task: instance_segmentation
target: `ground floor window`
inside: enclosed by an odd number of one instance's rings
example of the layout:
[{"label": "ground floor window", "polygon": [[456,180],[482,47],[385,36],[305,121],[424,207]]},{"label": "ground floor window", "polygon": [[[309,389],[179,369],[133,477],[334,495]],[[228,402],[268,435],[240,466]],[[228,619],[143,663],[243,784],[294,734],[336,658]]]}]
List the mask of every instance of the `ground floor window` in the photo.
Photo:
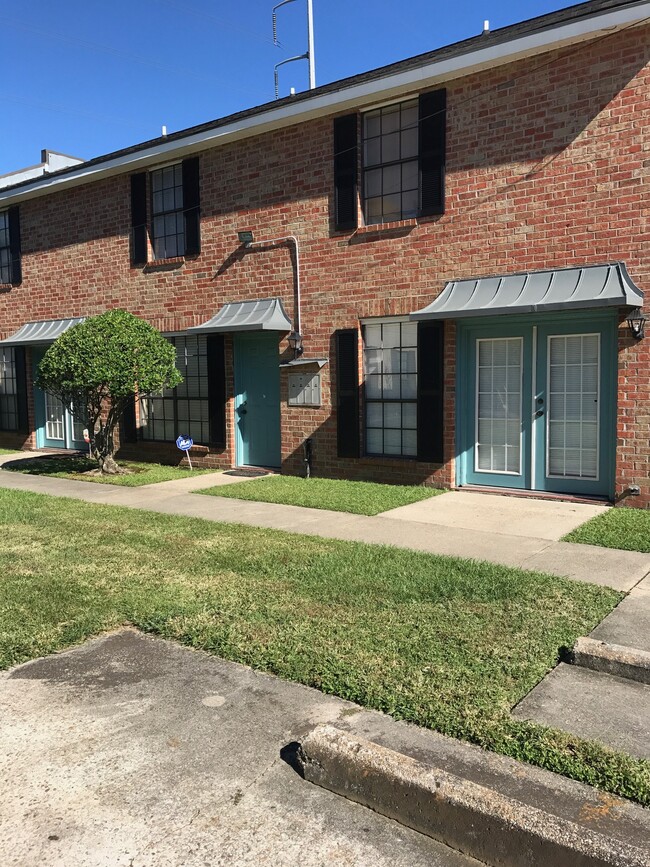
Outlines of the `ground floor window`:
[{"label": "ground floor window", "polygon": [[365,452],[370,455],[415,457],[417,453],[417,324],[406,321],[389,320],[363,325],[365,420]]},{"label": "ground floor window", "polygon": [[161,395],[140,399],[140,427],[143,440],[150,441],[161,441],[173,443],[180,434],[190,435],[195,443],[208,445],[210,438],[208,392],[208,370],[207,341],[206,336],[168,337],[176,349],[176,365],[183,378],[183,382],[174,389],[164,390]]},{"label": "ground floor window", "polygon": [[15,350],[10,347],[0,348],[0,430],[13,431],[18,430],[18,406],[17,383]]}]

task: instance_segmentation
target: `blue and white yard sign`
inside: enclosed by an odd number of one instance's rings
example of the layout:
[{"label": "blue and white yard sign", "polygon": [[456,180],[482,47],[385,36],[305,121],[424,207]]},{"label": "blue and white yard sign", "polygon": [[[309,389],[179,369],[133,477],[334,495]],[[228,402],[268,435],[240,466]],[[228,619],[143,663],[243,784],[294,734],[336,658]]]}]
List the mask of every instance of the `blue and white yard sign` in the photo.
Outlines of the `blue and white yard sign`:
[{"label": "blue and white yard sign", "polygon": [[179,435],[176,440],[176,445],[178,449],[185,452],[187,456],[188,462],[190,469],[192,469],[192,466],[189,452],[193,445],[193,440],[190,436],[186,435]]}]

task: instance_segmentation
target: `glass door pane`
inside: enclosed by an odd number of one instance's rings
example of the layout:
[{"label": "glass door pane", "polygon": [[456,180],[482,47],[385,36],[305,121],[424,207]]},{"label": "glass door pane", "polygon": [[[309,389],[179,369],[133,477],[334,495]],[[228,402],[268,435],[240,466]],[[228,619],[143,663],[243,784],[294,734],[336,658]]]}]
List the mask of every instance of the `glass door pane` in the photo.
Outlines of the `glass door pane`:
[{"label": "glass door pane", "polygon": [[65,408],[62,402],[57,398],[45,392],[46,438],[50,440],[65,441]]},{"label": "glass door pane", "polygon": [[548,372],[547,379],[548,401],[547,426],[547,476],[551,478],[597,479],[599,458],[600,335],[601,334],[553,335],[548,337]]},{"label": "glass door pane", "polygon": [[475,472],[521,475],[522,429],[523,337],[477,339],[476,404],[476,425]]},{"label": "glass door pane", "polygon": [[[84,443],[84,431],[85,427],[82,417],[79,421],[75,416],[74,412],[75,408],[73,404],[70,416],[70,428],[73,442],[70,443],[70,447],[74,447]],[[77,414],[81,417],[82,415],[81,411]]]}]

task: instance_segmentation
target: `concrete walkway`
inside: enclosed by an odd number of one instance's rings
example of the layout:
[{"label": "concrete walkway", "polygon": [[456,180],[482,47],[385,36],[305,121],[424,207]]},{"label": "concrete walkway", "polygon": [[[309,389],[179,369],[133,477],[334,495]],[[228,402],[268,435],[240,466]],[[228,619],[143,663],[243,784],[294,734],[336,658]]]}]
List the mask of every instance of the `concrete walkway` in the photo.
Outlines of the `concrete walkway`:
[{"label": "concrete walkway", "polygon": [[[80,647],[0,673],[0,862],[7,867],[128,867],[324,867],[479,867],[477,862],[394,822],[302,780],[281,757],[281,750],[318,724],[358,716],[384,722],[380,714],[363,713],[357,706],[204,654],[127,630],[91,641]],[[633,834],[642,810],[621,802],[621,822]],[[571,804],[594,803],[594,792],[570,783]]]},{"label": "concrete walkway", "polygon": [[[558,541],[559,537],[603,508],[598,506],[515,499],[494,495],[451,492],[424,502],[370,517],[331,511],[204,496],[190,491],[219,484],[247,483],[247,479],[218,473],[134,488],[98,484],[40,476],[32,476],[0,469],[0,487],[30,491],[98,503],[109,504],[228,523],[236,523],[328,538],[389,545],[431,553],[475,559],[549,573],[629,591],[642,582],[650,572],[650,555]],[[3,455],[0,465],[18,457]],[[650,578],[645,583],[650,589]]]},{"label": "concrete walkway", "polygon": [[[568,779],[395,720],[340,699],[174,644],[125,629],[0,674],[0,798],[3,832],[0,836],[0,863],[17,867],[206,867],[258,867],[479,867],[477,861],[304,780],[287,764],[287,748],[324,723],[455,775],[473,794],[464,824],[469,837],[476,837],[483,809],[508,802],[532,823],[570,823],[571,841],[606,835],[614,852],[631,845],[650,858],[650,811]],[[521,852],[514,853],[510,864],[521,863]]]},{"label": "concrete walkway", "polygon": [[[560,662],[519,704],[513,712],[517,718],[531,720],[568,731],[581,737],[598,739],[611,747],[641,758],[650,759],[650,685],[628,678]],[[650,579],[645,579],[632,589],[622,602],[593,630],[589,637],[608,645],[631,650],[650,652]]]}]

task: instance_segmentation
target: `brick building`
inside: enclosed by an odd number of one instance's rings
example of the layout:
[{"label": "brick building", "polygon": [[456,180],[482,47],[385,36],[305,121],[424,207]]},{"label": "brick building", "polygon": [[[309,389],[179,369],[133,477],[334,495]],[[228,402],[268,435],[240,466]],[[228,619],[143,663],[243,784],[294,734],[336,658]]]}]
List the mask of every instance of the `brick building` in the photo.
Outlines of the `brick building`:
[{"label": "brick building", "polygon": [[438,485],[468,485],[599,496],[639,506],[650,506],[650,343],[634,336],[628,317],[638,316],[650,277],[648,206],[650,202],[650,2],[592,1],[0,189],[0,446],[78,448],[82,433],[68,409],[33,387],[33,370],[49,342],[78,319],[120,306],[151,322],[174,342],[184,383],[169,394],[139,402],[121,427],[123,456],[179,461],[174,439],[182,432],[194,437],[196,460],[210,466],[267,466],[302,474],[307,442],[314,475]]}]

